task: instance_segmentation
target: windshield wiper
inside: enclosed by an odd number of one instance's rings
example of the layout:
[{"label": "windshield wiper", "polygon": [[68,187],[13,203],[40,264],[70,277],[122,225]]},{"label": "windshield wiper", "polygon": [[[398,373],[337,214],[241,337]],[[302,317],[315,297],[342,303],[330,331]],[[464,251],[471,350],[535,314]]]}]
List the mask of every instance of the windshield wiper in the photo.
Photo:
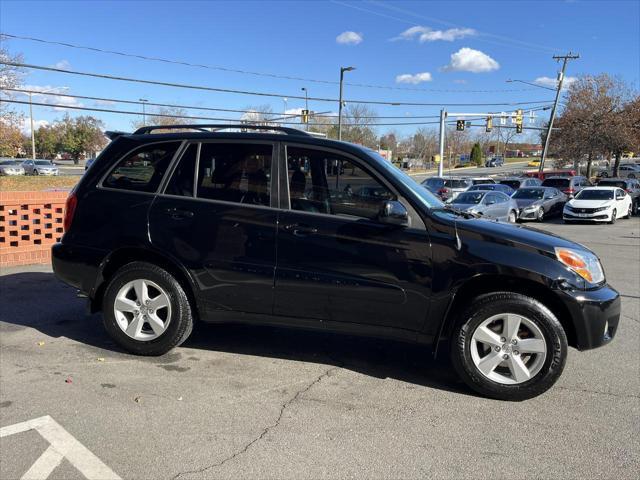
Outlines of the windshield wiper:
[{"label": "windshield wiper", "polygon": [[479,218],[479,216],[470,212],[458,209],[449,204],[445,204],[443,208],[446,210],[463,217],[468,219],[471,218]]}]

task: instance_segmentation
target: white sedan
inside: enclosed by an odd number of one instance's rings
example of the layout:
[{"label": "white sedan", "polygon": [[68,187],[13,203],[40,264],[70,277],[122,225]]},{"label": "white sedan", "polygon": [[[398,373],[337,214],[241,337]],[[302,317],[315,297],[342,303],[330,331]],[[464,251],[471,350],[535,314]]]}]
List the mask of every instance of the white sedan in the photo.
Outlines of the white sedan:
[{"label": "white sedan", "polygon": [[623,189],[616,187],[589,187],[583,189],[571,200],[565,204],[563,212],[563,219],[565,222],[574,221],[592,221],[614,223],[619,218],[630,218],[632,214],[632,199]]}]

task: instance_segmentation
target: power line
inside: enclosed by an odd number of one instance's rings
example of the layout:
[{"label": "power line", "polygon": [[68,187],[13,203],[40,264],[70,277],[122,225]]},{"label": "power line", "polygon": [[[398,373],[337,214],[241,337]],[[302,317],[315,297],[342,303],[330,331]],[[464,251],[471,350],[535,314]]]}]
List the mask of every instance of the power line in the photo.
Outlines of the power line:
[{"label": "power line", "polygon": [[[66,42],[49,40],[33,37],[17,35],[6,33],[0,33],[0,37],[23,40],[84,50],[107,54],[115,55],[149,61],[213,70],[257,76],[331,85],[338,85],[339,81],[334,81],[319,79],[315,79],[264,72],[257,72],[226,67],[188,62],[184,61],[124,52],[74,44]],[[370,84],[345,82],[344,84],[349,86],[356,87],[382,89],[404,91],[450,93],[507,93],[531,91],[534,90],[530,88],[512,89],[496,89],[478,90],[419,88],[415,87],[400,87]]]},{"label": "power line", "polygon": [[[253,110],[229,109],[200,106],[196,106],[151,102],[147,100],[140,101],[112,98],[78,95],[52,91],[44,92],[38,90],[17,88],[1,87],[0,91],[7,91],[28,94],[56,97],[61,97],[95,101],[137,105],[143,105],[194,110],[223,112],[242,113],[268,113],[281,116],[284,120],[288,117],[294,118],[302,116],[300,114],[292,114],[273,112],[257,112]],[[376,116],[360,116],[361,119],[426,119],[439,118],[439,115],[415,115],[393,116]],[[319,118],[337,118],[337,115],[326,112],[313,113],[313,116]],[[543,105],[534,107],[527,109],[530,111],[536,111],[547,107]],[[491,112],[496,114],[501,112]]]},{"label": "power line", "polygon": [[[76,75],[137,83],[196,90],[210,91],[220,93],[225,93],[280,98],[284,97],[302,100],[307,98],[303,96],[277,93],[249,91],[224,88],[192,85],[169,82],[148,80],[104,74],[84,72],[22,63],[17,62],[0,61],[0,64],[17,67]],[[441,102],[435,103],[413,102],[381,101],[349,99],[346,102],[365,104],[395,106],[505,106],[528,105],[540,103],[548,103],[550,100],[541,100],[522,102],[478,103],[459,103]],[[308,97],[308,100],[319,102],[337,102],[338,100],[333,98],[315,97]]]},{"label": "power line", "polygon": [[[40,102],[33,102],[8,99],[2,99],[3,102],[15,104],[41,106],[53,108],[57,108],[108,113],[122,114],[140,116],[140,112],[129,111],[91,107],[76,106],[59,104],[52,104]],[[232,122],[239,122],[242,120],[229,118],[220,118],[167,114],[151,113],[147,112],[145,116],[186,119],[193,120],[204,120]],[[383,123],[371,122],[346,123],[347,126],[403,126],[436,124],[440,122],[429,121],[424,122]],[[299,124],[294,122],[273,121],[268,119],[264,119],[257,123],[272,123],[282,125]]]}]

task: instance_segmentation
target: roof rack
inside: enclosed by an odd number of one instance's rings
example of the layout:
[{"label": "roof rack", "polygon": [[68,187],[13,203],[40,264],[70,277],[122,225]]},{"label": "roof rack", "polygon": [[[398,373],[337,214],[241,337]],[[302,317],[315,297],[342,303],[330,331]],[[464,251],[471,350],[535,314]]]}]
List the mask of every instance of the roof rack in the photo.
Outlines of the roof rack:
[{"label": "roof rack", "polygon": [[182,125],[158,125],[139,127],[133,134],[135,135],[148,134],[155,130],[192,130],[209,131],[206,129],[211,129],[220,130],[232,128],[237,129],[276,131],[289,135],[302,136],[310,136],[309,133],[296,129],[287,127],[275,126],[252,125],[240,124],[186,124]]}]

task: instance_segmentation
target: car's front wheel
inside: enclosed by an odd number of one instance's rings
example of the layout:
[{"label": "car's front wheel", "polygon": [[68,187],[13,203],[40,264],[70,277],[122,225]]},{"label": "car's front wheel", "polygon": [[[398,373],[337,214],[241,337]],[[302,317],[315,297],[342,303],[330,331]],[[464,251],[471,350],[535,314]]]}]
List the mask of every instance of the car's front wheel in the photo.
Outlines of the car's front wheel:
[{"label": "car's front wheel", "polygon": [[565,332],[554,314],[540,302],[530,297],[512,292],[498,292],[478,296],[460,316],[452,337],[451,356],[455,369],[468,386],[483,395],[496,399],[517,401],[531,398],[541,394],[551,387],[561,375],[567,358],[568,346]]},{"label": "car's front wheel", "polygon": [[193,329],[193,321],[190,303],[181,284],[167,271],[155,265],[144,262],[133,262],[122,267],[113,277],[106,289],[103,300],[103,319],[105,328],[115,342],[130,353],[149,356],[162,355],[185,341]]},{"label": "car's front wheel", "polygon": [[615,223],[617,219],[617,210],[615,209],[614,208],[611,214],[611,217],[609,221],[609,224],[615,224]]},{"label": "car's front wheel", "polygon": [[511,210],[508,215],[508,222],[511,223],[516,223],[517,217],[517,213],[513,210]]}]

